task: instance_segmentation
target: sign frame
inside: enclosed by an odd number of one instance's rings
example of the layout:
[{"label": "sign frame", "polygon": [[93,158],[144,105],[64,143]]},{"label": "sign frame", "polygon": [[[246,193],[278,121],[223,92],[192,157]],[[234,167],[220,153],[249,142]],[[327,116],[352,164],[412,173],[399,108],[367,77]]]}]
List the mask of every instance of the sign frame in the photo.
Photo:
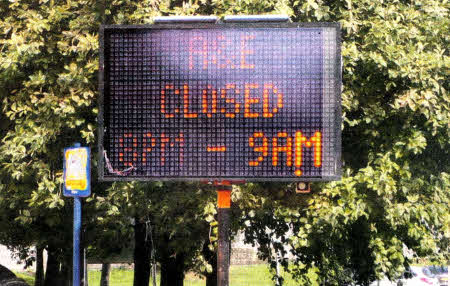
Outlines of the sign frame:
[{"label": "sign frame", "polygon": [[[304,182],[327,181],[336,181],[341,179],[342,175],[341,143],[342,145],[341,132],[342,113],[341,108],[342,70],[341,41],[341,25],[337,22],[316,22],[294,23],[290,22],[280,23],[266,22],[224,23],[219,21],[215,23],[161,23],[146,25],[101,25],[99,32],[99,94],[98,103],[99,107],[98,118],[98,175],[99,181],[111,182],[114,181],[210,181],[227,180],[253,182]],[[106,160],[103,146],[104,140],[104,100],[105,84],[104,80],[105,76],[105,60],[104,56],[105,46],[105,33],[110,30],[149,30],[184,29],[188,30],[193,29],[220,29],[223,28],[329,28],[336,28],[336,37],[335,41],[336,47],[335,71],[334,80],[335,100],[336,104],[334,110],[334,130],[336,137],[334,153],[336,158],[335,163],[335,175],[331,176],[309,177],[291,177],[287,178],[259,177],[185,177],[180,176],[172,177],[157,177],[127,176],[109,176],[105,175]]]},{"label": "sign frame", "polygon": [[[63,195],[67,197],[89,197],[91,194],[91,177],[90,170],[91,172],[90,153],[90,148],[88,147],[73,146],[71,147],[64,148],[63,165]],[[66,163],[66,153],[71,150],[86,150],[87,155],[86,170],[85,169],[86,175],[86,189],[81,190],[79,189],[67,189],[66,184],[66,176],[67,172]]]}]

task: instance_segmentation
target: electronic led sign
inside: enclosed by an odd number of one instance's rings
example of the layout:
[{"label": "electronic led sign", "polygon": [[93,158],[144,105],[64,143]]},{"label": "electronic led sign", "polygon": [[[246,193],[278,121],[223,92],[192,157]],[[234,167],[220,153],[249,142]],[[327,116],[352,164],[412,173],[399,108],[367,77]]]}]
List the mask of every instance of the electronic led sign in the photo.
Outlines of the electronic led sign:
[{"label": "electronic led sign", "polygon": [[105,26],[101,28],[100,75],[100,88],[99,141],[100,159],[99,176],[101,180],[156,180],[169,179],[190,180],[241,179],[249,181],[322,181],[340,179],[340,84],[341,78],[339,25],[334,23],[310,24],[287,23],[279,24],[192,24],[157,24],[150,26]]}]

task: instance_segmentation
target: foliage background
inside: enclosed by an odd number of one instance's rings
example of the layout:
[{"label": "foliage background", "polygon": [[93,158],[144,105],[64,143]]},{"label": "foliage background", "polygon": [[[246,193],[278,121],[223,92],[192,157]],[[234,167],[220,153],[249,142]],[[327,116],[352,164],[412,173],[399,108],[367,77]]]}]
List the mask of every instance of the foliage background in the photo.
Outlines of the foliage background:
[{"label": "foliage background", "polygon": [[[28,258],[30,245],[39,245],[58,250],[61,261],[67,260],[66,243],[70,240],[71,202],[61,196],[61,149],[77,141],[92,147],[95,154],[97,104],[98,32],[100,23],[129,24],[151,23],[153,16],[168,15],[288,14],[293,21],[335,21],[342,24],[343,83],[342,101],[343,117],[343,147],[344,177],[338,182],[312,184],[313,194],[299,197],[287,191],[293,187],[285,184],[249,184],[233,189],[234,230],[244,228],[249,242],[259,242],[261,255],[273,263],[275,258],[273,248],[282,254],[286,251],[280,244],[289,244],[295,257],[291,270],[302,283],[312,285],[320,281],[334,286],[353,279],[365,283],[383,274],[395,278],[410,261],[402,254],[404,246],[435,261],[448,261],[450,233],[449,120],[448,70],[449,20],[447,0],[341,0],[337,1],[317,0],[288,1],[224,0],[181,1],[157,0],[134,1],[126,0],[105,1],[105,11],[101,1],[83,0],[5,0],[0,2],[0,97],[1,103],[0,144],[0,241]],[[195,227],[183,228],[187,220],[202,229],[215,228],[214,192],[195,186],[189,186],[204,195],[181,196],[175,203],[166,190],[180,188],[173,185],[125,183],[103,184],[93,181],[93,196],[87,201],[85,226],[94,232],[89,242],[91,247],[101,252],[100,240],[114,238],[117,243],[105,255],[123,246],[119,242],[132,235],[127,217],[138,212],[156,216],[155,221],[164,217],[156,210],[165,205],[156,203],[160,197],[168,209],[194,203],[195,215],[179,213],[171,225],[165,224],[164,231],[172,237],[192,237]],[[204,271],[210,268],[197,248],[186,263]],[[276,237],[275,242],[266,232],[267,228]],[[284,235],[289,228],[291,236]]]}]

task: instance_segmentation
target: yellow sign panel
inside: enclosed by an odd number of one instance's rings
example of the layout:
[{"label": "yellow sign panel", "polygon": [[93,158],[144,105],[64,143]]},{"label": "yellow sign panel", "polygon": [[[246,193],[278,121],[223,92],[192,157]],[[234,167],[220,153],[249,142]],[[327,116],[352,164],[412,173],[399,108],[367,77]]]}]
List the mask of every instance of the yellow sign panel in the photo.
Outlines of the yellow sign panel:
[{"label": "yellow sign panel", "polygon": [[88,152],[86,148],[74,148],[66,151],[65,156],[65,160],[66,164],[65,169],[65,184],[67,190],[83,190],[87,189],[88,183],[87,165],[88,161]]}]

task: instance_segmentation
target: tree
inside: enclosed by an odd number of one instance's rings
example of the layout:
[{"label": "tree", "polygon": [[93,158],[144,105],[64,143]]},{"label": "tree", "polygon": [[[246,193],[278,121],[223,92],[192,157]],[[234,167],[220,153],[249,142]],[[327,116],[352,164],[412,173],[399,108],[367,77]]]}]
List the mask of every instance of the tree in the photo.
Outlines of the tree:
[{"label": "tree", "polygon": [[[121,220],[125,224],[117,227],[122,230],[131,228],[131,217],[134,221],[135,261],[135,285],[148,285],[151,259],[151,252],[154,251],[154,263],[159,262],[161,266],[161,285],[182,285],[185,272],[190,269],[194,269],[205,274],[208,264],[201,256],[202,247],[210,243],[208,239],[210,228],[209,222],[213,222],[215,192],[196,183],[114,183],[104,197],[91,198],[96,201],[97,209],[108,209],[107,215],[97,216],[98,223],[102,224],[101,228],[106,229],[108,224],[118,224]],[[124,246],[116,239],[123,239],[122,235],[117,237],[117,231],[113,232],[109,231],[116,238],[105,238],[110,241],[115,241],[117,246]],[[101,240],[96,240],[98,245],[102,245]]]},{"label": "tree", "polygon": [[2,142],[0,148],[1,168],[0,172],[2,213],[2,243],[12,247],[20,247],[26,250],[33,245],[46,248],[49,255],[46,279],[46,285],[55,285],[54,279],[70,279],[71,251],[67,246],[71,241],[72,210],[70,201],[63,199],[61,195],[61,152],[63,147],[72,145],[76,141],[93,142],[96,111],[94,97],[96,71],[98,67],[92,57],[96,52],[97,41],[91,34],[98,29],[86,23],[87,18],[98,19],[99,12],[86,3],[56,3],[52,1],[43,5],[35,1],[0,3],[1,27],[0,44],[2,52],[0,56],[0,97],[2,101]]},{"label": "tree", "polygon": [[[272,200],[267,196],[259,199],[258,210],[251,209],[245,214],[243,222],[251,227],[246,229],[248,239],[267,243],[261,229],[265,227],[273,228],[284,242],[289,243],[296,258],[293,274],[306,284],[324,283],[328,285],[341,285],[349,281],[357,281],[365,285],[384,273],[391,278],[396,277],[410,261],[402,253],[403,245],[415,251],[417,256],[443,262],[449,260],[449,140],[449,110],[448,83],[443,66],[450,61],[445,50],[449,40],[444,33],[449,28],[448,8],[440,1],[411,2],[407,1],[295,1],[289,10],[295,21],[338,21],[342,24],[343,42],[342,50],[343,58],[343,148],[344,176],[340,182],[325,184],[313,184],[313,194],[305,197],[303,207],[288,206],[279,199]],[[248,185],[241,191],[253,194],[263,186]],[[290,238],[285,238],[282,234],[287,223],[295,234]],[[269,248],[261,249],[265,256],[269,256]],[[313,276],[318,281],[310,281]]]},{"label": "tree", "polygon": [[[149,10],[148,2],[136,4],[131,1],[112,3],[103,12],[97,1],[58,2],[53,0],[43,5],[35,1],[0,3],[1,26],[0,42],[2,53],[0,59],[0,80],[3,117],[8,120],[2,122],[1,165],[1,198],[4,227],[2,231],[2,242],[12,247],[20,247],[26,250],[33,245],[39,244],[48,249],[49,255],[46,284],[52,284],[49,278],[63,275],[67,281],[70,273],[59,273],[60,263],[64,265],[63,269],[70,269],[71,251],[67,246],[71,240],[71,201],[61,197],[62,169],[61,150],[76,141],[95,146],[95,120],[98,110],[96,106],[98,59],[98,29],[103,17],[105,21],[119,23],[144,22],[149,16],[158,13],[156,6]],[[93,175],[93,195],[84,206],[84,227],[88,229],[86,239],[92,251],[102,258],[128,245],[123,243],[130,234],[130,218],[134,218],[136,228],[150,215],[149,192],[158,187],[163,193],[161,184],[117,184],[113,186],[98,183]],[[172,237],[176,231],[169,227],[167,235],[163,227],[157,232],[170,237],[166,255],[171,255],[176,251],[181,252],[182,243],[178,248]],[[119,201],[124,193],[132,193],[131,197],[135,198],[133,206],[125,199],[117,205],[114,200]],[[112,241],[117,243],[104,251],[102,241]],[[191,258],[193,250],[189,249],[179,257]],[[176,263],[181,265],[181,275],[185,269],[184,260]],[[177,226],[185,221],[181,219],[168,226]],[[107,200],[109,193],[118,195],[115,199]],[[112,228],[113,222],[109,217],[115,217],[116,227]],[[144,279],[149,274],[144,272],[139,279]],[[47,235],[56,232],[63,235]],[[94,158],[93,164],[95,173],[96,162]],[[168,217],[179,218],[180,214]],[[189,229],[183,229],[185,235]],[[144,215],[136,211],[142,210]],[[147,260],[144,256],[140,261]]]}]

